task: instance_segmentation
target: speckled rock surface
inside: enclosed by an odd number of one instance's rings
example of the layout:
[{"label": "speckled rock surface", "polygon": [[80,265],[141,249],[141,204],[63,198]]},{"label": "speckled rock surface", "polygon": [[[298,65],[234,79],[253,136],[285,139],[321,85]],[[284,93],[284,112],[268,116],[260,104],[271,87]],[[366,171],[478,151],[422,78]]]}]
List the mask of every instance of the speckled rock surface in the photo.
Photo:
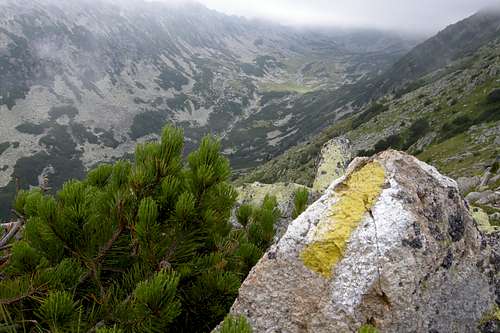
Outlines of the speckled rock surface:
[{"label": "speckled rock surface", "polygon": [[346,168],[351,160],[352,158],[352,153],[349,141],[345,138],[339,137],[329,141],[322,147],[321,156],[313,186],[313,190],[317,192],[322,193],[328,188],[333,181],[344,175]]},{"label": "speckled rock surface", "polygon": [[331,185],[323,196],[292,222],[279,242],[272,246],[251,272],[243,284],[231,313],[245,315],[255,332],[357,332],[361,326],[368,323],[382,332],[474,332],[488,329],[497,324],[495,317],[500,299],[498,234],[484,236],[479,230],[459,193],[456,182],[438,173],[436,169],[406,154],[394,151],[387,151],[368,159],[355,159],[349,167],[346,174]]}]

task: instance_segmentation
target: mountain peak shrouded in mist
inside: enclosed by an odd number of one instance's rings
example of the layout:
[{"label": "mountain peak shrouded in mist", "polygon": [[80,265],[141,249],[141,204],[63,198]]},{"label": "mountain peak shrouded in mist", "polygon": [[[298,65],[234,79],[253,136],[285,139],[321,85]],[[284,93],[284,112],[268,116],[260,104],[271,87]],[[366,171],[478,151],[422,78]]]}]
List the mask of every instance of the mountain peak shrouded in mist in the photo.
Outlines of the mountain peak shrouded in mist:
[{"label": "mountain peak shrouded in mist", "polygon": [[[403,1],[383,0],[376,1],[360,0],[340,0],[336,1],[324,0],[276,0],[272,1],[262,0],[249,1],[243,0],[198,0],[211,8],[227,13],[253,18],[265,18],[284,24],[306,26],[322,26],[374,28],[431,35],[444,28],[449,24],[471,15],[483,8],[489,8],[500,7],[497,0],[407,0]],[[153,0],[169,2],[171,0]]]},{"label": "mountain peak shrouded in mist", "polygon": [[138,11],[145,7],[161,9],[161,7],[176,8],[183,8],[187,10],[200,10],[201,5],[228,15],[268,21],[288,26],[322,28],[374,29],[394,31],[400,33],[430,36],[443,29],[448,25],[481,10],[486,11],[500,10],[500,5],[497,0],[412,0],[395,2],[391,0],[370,1],[364,0],[341,0],[337,1],[321,0],[276,0],[272,1],[260,0],[251,1],[241,0],[71,0],[67,1],[57,0],[36,0],[40,2],[66,3],[67,7],[81,3],[88,4],[107,3]]}]

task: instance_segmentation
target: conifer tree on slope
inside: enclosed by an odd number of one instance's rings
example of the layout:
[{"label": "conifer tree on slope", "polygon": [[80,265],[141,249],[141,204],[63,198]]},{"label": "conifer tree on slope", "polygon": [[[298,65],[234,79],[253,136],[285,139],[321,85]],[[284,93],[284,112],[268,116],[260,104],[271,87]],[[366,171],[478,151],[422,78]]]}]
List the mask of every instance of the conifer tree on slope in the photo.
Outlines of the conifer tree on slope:
[{"label": "conifer tree on slope", "polygon": [[14,208],[25,223],[22,240],[13,243],[11,248],[3,251],[9,258],[1,267],[0,288],[0,327],[3,331],[76,332],[208,332],[222,320],[235,298],[241,282],[272,240],[272,225],[278,217],[275,199],[268,198],[261,208],[257,209],[250,224],[240,229],[232,229],[228,219],[236,198],[236,192],[228,182],[230,171],[229,162],[219,154],[219,142],[206,136],[198,149],[189,155],[185,164],[182,159],[183,135],[182,130],[166,127],[159,142],[137,145],[134,163],[123,161],[110,165],[102,165],[91,171],[83,181],[68,181],[55,196],[46,195],[40,190],[20,191]]}]

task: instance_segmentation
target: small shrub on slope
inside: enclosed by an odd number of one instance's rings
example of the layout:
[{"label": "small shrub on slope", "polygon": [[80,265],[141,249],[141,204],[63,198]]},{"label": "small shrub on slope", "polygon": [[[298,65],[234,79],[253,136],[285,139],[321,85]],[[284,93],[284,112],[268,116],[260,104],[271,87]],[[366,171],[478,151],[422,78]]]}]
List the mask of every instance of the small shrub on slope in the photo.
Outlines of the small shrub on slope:
[{"label": "small shrub on slope", "polygon": [[239,317],[228,316],[224,321],[221,326],[219,332],[220,333],[252,333],[252,331],[251,326],[250,326],[245,318],[241,316]]},{"label": "small shrub on slope", "polygon": [[292,218],[294,219],[298,217],[307,207],[308,200],[309,196],[309,192],[306,188],[302,188],[297,190],[296,190],[294,198],[294,210],[292,214]]}]

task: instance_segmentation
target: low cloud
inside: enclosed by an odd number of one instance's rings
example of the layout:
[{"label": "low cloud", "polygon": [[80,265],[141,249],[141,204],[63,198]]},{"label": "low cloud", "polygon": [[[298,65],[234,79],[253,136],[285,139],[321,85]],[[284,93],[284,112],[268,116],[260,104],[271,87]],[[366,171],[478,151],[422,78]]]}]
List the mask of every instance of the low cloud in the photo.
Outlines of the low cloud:
[{"label": "low cloud", "polygon": [[[250,0],[197,0],[211,8],[229,14],[244,16],[251,18],[261,18],[270,19],[285,24],[317,26],[366,27],[413,32],[432,33],[442,29],[448,25],[468,16],[485,7],[499,4],[499,0]],[[168,2],[173,0],[162,0]]]}]

